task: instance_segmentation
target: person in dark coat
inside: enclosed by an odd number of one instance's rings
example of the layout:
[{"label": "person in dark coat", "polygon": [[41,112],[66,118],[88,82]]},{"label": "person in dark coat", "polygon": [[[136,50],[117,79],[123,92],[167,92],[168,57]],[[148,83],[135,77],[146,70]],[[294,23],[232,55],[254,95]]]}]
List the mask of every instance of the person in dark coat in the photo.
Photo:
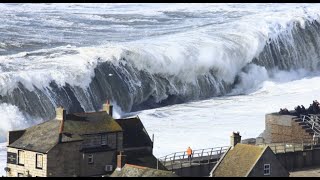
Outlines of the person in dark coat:
[{"label": "person in dark coat", "polygon": [[313,113],[314,114],[318,114],[319,112],[318,102],[317,101],[313,101],[312,107]]},{"label": "person in dark coat", "polygon": [[313,107],[311,103],[309,107],[307,110],[307,114],[313,114]]},{"label": "person in dark coat", "polygon": [[295,107],[295,111],[294,115],[299,116],[300,116],[301,112],[301,107],[298,105],[299,106]]},{"label": "person in dark coat", "polygon": [[306,115],[307,112],[306,111],[305,107],[302,105],[301,106],[301,114]]}]

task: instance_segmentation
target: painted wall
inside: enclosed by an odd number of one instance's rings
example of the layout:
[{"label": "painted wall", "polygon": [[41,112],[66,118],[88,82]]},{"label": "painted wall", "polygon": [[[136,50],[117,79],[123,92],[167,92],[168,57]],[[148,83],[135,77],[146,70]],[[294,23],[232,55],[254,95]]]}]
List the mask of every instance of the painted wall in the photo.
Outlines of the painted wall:
[{"label": "painted wall", "polygon": [[[37,152],[29,151],[24,150],[24,165],[12,164],[7,163],[7,167],[11,169],[9,170],[11,171],[7,172],[7,177],[17,177],[19,172],[20,173],[25,174],[26,177],[27,175],[27,173],[25,172],[29,171],[29,174],[33,177],[37,176],[42,177],[46,176],[47,172],[47,155],[45,154],[43,154],[43,168],[41,169],[37,169],[36,166],[36,156]],[[8,152],[16,153],[18,158],[18,151],[19,149],[8,147],[7,149],[7,153]],[[38,153],[41,154],[43,153]]]}]

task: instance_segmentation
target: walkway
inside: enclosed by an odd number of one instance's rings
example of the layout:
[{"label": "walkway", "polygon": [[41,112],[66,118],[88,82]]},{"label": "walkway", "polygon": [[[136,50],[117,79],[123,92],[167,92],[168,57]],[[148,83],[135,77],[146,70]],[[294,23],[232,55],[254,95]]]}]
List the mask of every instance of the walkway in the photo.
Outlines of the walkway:
[{"label": "walkway", "polygon": [[193,150],[192,156],[192,160],[190,162],[188,159],[188,155],[187,157],[186,151],[177,152],[167,155],[163,157],[159,158],[159,160],[168,170],[172,170],[179,169],[192,166],[197,166],[205,164],[214,163],[216,163],[228,148],[228,146],[224,146],[224,147],[211,148],[203,149]]}]

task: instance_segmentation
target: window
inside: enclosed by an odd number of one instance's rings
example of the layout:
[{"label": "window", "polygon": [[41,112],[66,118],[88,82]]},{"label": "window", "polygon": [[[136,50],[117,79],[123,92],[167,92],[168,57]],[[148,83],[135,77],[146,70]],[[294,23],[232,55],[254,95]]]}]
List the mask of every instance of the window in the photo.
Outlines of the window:
[{"label": "window", "polygon": [[101,137],[101,145],[107,145],[107,134],[102,134]]},{"label": "window", "polygon": [[22,150],[18,150],[18,164],[20,165],[24,165],[24,151]]},{"label": "window", "polygon": [[109,141],[107,142],[109,147],[114,148],[116,148],[116,133],[109,133],[108,135],[108,139],[107,140]]},{"label": "window", "polygon": [[38,169],[42,169],[43,167],[43,155],[41,154],[36,154],[36,168]]},{"label": "window", "polygon": [[94,155],[90,154],[88,156],[88,164],[93,164],[94,160],[93,161],[93,156]]},{"label": "window", "polygon": [[18,175],[16,176],[20,177],[24,177],[23,174],[24,173],[18,173]]},{"label": "window", "polygon": [[270,175],[270,164],[264,164],[264,175]]}]

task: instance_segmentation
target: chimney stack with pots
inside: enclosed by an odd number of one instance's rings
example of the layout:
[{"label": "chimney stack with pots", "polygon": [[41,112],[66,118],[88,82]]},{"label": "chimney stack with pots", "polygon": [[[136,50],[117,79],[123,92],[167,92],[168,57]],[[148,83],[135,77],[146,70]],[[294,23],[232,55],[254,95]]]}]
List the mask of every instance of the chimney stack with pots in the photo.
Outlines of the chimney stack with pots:
[{"label": "chimney stack with pots", "polygon": [[106,100],[108,101],[104,104],[103,105],[103,111],[106,111],[112,118],[113,112],[113,105],[110,104],[109,100]]},{"label": "chimney stack with pots", "polygon": [[241,137],[239,132],[233,132],[231,136],[230,135],[231,140],[230,138],[232,149],[236,144],[241,142]]},{"label": "chimney stack with pots", "polygon": [[61,143],[62,141],[62,135],[64,127],[64,123],[66,119],[66,111],[63,107],[59,107],[57,108],[56,109],[56,117],[55,119],[59,121],[61,121],[59,131],[59,137],[58,142]]},{"label": "chimney stack with pots", "polygon": [[125,161],[126,155],[123,155],[122,152],[121,150],[119,155],[117,155],[117,166],[116,170],[119,171],[121,171],[122,167],[125,165]]}]

